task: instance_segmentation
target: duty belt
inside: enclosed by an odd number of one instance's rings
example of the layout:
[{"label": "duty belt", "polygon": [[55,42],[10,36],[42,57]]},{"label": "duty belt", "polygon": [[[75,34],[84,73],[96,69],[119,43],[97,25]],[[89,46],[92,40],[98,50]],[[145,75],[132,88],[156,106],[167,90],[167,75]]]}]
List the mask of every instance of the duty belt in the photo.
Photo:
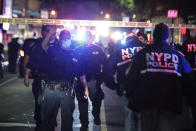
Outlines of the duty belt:
[{"label": "duty belt", "polygon": [[74,92],[73,88],[74,89],[72,85],[73,84],[68,82],[58,83],[51,83],[44,80],[41,81],[42,87],[43,89],[47,88],[51,90],[56,90],[57,89],[61,91],[70,92],[71,92],[71,95],[73,95],[73,90]]}]

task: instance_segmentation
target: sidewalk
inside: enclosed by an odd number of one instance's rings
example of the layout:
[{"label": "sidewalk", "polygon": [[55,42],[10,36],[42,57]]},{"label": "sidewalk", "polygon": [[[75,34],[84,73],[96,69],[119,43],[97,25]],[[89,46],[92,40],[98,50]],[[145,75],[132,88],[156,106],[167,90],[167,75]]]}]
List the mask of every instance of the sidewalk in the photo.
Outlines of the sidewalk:
[{"label": "sidewalk", "polygon": [[12,74],[6,71],[4,73],[4,77],[2,78],[0,78],[0,84],[1,84],[10,79],[15,78],[15,79],[18,78],[18,74],[16,73],[17,74]]}]

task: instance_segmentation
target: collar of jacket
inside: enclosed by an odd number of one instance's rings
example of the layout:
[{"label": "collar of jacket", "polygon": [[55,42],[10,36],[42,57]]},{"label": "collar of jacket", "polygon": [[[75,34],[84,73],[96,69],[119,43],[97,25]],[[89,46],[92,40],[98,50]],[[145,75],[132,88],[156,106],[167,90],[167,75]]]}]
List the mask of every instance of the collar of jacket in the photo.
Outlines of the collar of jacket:
[{"label": "collar of jacket", "polygon": [[166,41],[168,40],[156,40],[152,43],[158,45],[168,45],[170,44]]}]

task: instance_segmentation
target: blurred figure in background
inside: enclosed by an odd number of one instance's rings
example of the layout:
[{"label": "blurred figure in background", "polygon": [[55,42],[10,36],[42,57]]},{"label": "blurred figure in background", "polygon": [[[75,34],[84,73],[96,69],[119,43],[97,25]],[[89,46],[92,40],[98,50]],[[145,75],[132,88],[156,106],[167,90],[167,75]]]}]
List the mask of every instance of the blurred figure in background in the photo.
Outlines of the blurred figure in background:
[{"label": "blurred figure in background", "polygon": [[4,46],[1,42],[0,44],[0,77],[3,78],[4,76],[3,64],[4,60]]},{"label": "blurred figure in background", "polygon": [[139,32],[138,31],[137,36],[141,42],[146,43],[147,43],[147,35],[143,33]]},{"label": "blurred figure in background", "polygon": [[18,56],[18,52],[20,48],[20,44],[18,42],[18,38],[13,38],[11,42],[9,43],[8,44],[8,62],[9,60],[8,71],[11,73],[16,73],[16,65]]},{"label": "blurred figure in background", "polygon": [[[196,77],[196,36],[195,38],[190,36],[188,37],[187,38],[182,45],[182,52],[185,56],[185,57],[191,66],[192,69]],[[195,96],[194,98],[190,98],[188,104],[190,104],[192,111],[193,123],[193,127],[194,131],[196,131],[196,107]],[[196,84],[196,78],[195,80],[195,86]],[[196,94],[195,95],[196,97]]]}]

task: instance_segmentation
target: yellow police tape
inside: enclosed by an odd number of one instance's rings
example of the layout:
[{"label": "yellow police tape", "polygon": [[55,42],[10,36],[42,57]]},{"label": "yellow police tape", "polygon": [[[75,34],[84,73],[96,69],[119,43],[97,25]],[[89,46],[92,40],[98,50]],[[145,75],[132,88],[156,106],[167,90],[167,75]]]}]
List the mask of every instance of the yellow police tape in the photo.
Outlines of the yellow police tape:
[{"label": "yellow police tape", "polygon": [[[49,25],[56,25],[73,26],[103,26],[112,27],[133,27],[150,28],[154,28],[156,24],[156,23],[138,22],[133,22],[115,21],[105,21],[87,20],[73,20],[55,19],[40,19],[22,18],[0,18],[0,23],[4,23],[21,24],[32,24]],[[168,28],[183,28],[192,29],[196,29],[196,25],[192,25],[176,24],[166,24],[170,27]]]}]

